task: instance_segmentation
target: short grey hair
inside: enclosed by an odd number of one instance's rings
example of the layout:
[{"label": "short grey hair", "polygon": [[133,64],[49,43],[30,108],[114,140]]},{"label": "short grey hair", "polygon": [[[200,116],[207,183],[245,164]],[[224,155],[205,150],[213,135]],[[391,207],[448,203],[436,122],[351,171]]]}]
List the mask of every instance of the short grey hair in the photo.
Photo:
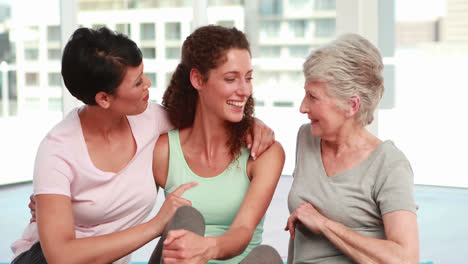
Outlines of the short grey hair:
[{"label": "short grey hair", "polygon": [[330,43],[318,48],[309,55],[303,65],[303,71],[306,81],[325,82],[328,94],[336,99],[337,103],[343,110],[353,95],[360,96],[361,105],[355,117],[361,125],[365,126],[369,124],[373,121],[373,114],[384,92],[383,78],[382,74],[383,66],[382,57],[377,48],[366,39],[359,35],[355,34],[345,34]]}]

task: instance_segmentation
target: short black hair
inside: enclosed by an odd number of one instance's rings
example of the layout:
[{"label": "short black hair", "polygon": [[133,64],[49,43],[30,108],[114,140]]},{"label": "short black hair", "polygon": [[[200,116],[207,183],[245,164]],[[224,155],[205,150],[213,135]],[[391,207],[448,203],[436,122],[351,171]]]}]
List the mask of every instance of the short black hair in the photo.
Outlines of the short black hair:
[{"label": "short black hair", "polygon": [[96,30],[88,28],[80,28],[75,31],[66,45],[63,52],[62,59],[62,76],[66,87],[72,95],[87,105],[96,105],[95,97],[97,93],[102,91],[110,94],[114,93],[116,88],[120,85],[126,73],[127,67],[136,67],[140,65],[142,61],[142,54],[136,43],[124,35],[112,31],[105,27]]}]

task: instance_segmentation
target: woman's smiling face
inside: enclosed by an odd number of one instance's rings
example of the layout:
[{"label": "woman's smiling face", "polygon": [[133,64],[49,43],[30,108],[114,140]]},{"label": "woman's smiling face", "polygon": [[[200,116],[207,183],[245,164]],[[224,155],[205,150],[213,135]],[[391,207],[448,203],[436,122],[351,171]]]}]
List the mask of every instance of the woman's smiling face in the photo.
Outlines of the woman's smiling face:
[{"label": "woman's smiling face", "polygon": [[251,84],[253,70],[252,69],[250,54],[247,50],[233,48],[227,51],[225,55],[225,62],[216,68],[209,71],[207,75],[208,79],[202,84],[202,89],[199,90],[199,97],[202,109],[204,108],[218,116],[221,119],[232,122],[240,122],[243,117],[244,108],[248,98],[252,93],[252,82]]},{"label": "woman's smiling face", "polygon": [[343,125],[346,119],[344,111],[336,104],[336,99],[327,93],[326,83],[322,82],[318,82],[306,81],[304,89],[305,89],[305,95],[300,107],[300,112],[308,115],[311,122],[312,131],[315,136],[324,137],[332,136],[332,137],[338,133],[339,128]]}]

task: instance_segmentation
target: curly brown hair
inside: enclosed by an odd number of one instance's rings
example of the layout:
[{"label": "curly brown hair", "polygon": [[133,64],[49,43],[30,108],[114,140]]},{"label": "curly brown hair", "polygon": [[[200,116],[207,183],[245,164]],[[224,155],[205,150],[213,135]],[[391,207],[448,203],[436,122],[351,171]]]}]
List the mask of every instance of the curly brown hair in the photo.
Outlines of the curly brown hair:
[{"label": "curly brown hair", "polygon": [[[223,64],[227,59],[226,55],[229,50],[233,48],[246,50],[250,53],[250,46],[245,34],[234,27],[230,28],[214,25],[207,25],[199,28],[186,38],[182,47],[182,58],[171,78],[170,83],[164,94],[162,104],[168,111],[170,120],[178,130],[193,125],[198,97],[198,92],[192,85],[190,81],[190,71],[195,68],[201,73],[204,82],[208,80],[210,70],[214,69]],[[246,146],[246,135],[252,131],[253,126],[254,104],[254,100],[251,95],[247,101],[244,108],[244,117],[240,122],[234,123],[226,121],[226,128],[229,134],[229,138],[227,142],[230,148],[230,152],[233,157],[237,157],[240,152],[241,147]]]}]

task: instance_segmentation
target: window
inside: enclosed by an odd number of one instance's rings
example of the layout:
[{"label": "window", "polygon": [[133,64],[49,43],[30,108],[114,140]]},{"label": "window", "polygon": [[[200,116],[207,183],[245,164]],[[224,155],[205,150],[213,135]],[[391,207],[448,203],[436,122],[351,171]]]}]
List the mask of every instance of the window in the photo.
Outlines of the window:
[{"label": "window", "polygon": [[141,40],[155,40],[156,36],[155,29],[155,24],[153,23],[142,23],[140,26],[140,32]]},{"label": "window", "polygon": [[291,101],[275,101],[273,104],[274,107],[293,107],[294,105],[295,104]]},{"label": "window", "polygon": [[260,50],[260,57],[263,58],[279,58],[281,55],[281,47],[275,46],[262,46]]},{"label": "window", "polygon": [[[383,53],[384,57],[392,57],[394,63],[384,67],[394,66],[395,76],[394,104],[389,108],[378,110],[378,130],[380,138],[391,139],[401,149],[411,162],[415,183],[446,186],[468,187],[468,180],[461,171],[465,170],[466,161],[464,151],[468,146],[468,142],[465,138],[468,131],[464,121],[466,100],[468,93],[466,89],[466,60],[468,56],[468,33],[467,26],[468,10],[467,1],[396,1],[395,8],[395,47],[394,54]],[[445,138],[440,142],[434,142],[434,138]],[[427,148],[428,142],[433,142],[429,152]],[[448,259],[437,262],[454,262]],[[407,127],[404,132],[397,129]],[[434,155],[434,153],[445,153],[440,155]],[[433,102],[438,102],[435,108]],[[438,125],[439,121],[444,125]]]},{"label": "window", "polygon": [[303,38],[306,36],[306,32],[308,29],[308,24],[306,20],[295,20],[293,21],[289,21],[289,28],[290,32],[292,32],[294,37],[297,38]]},{"label": "window", "polygon": [[336,27],[336,19],[332,18],[326,18],[322,19],[317,19],[315,23],[316,23],[316,29],[315,36],[318,37],[331,37],[335,35]]},{"label": "window", "polygon": [[265,102],[262,100],[255,100],[255,107],[261,107],[265,106]]},{"label": "window", "polygon": [[208,0],[208,6],[230,6],[241,5],[243,1],[241,0]]},{"label": "window", "polygon": [[28,86],[39,86],[39,73],[32,73],[28,72],[30,73],[25,73],[25,85]]},{"label": "window", "polygon": [[149,0],[151,1],[145,0],[139,0],[137,1],[141,3],[146,2],[147,4],[151,3],[151,7],[164,8],[175,8],[188,7],[192,7],[192,0],[157,0],[159,1],[153,0]]},{"label": "window", "polygon": [[123,24],[116,24],[116,29],[114,29],[118,32],[128,36],[131,38],[131,28],[130,24],[125,23]]},{"label": "window", "polygon": [[279,21],[262,21],[260,25],[260,36],[265,39],[274,38],[278,38],[280,35],[280,27],[281,25]]},{"label": "window", "polygon": [[148,59],[155,59],[156,57],[156,49],[154,48],[148,48],[144,47],[146,48],[141,48],[142,53],[143,57],[143,58]]},{"label": "window", "polygon": [[292,46],[288,48],[290,57],[297,58],[301,58],[305,59],[308,55],[310,50],[309,46],[299,45],[295,46]]},{"label": "window", "polygon": [[158,87],[157,86],[157,74],[153,72],[149,72],[144,74],[147,76],[151,83],[151,87],[154,88]]},{"label": "window", "polygon": [[260,7],[259,7],[261,16],[262,15],[281,15],[282,13],[282,0],[260,0]]},{"label": "window", "polygon": [[18,98],[17,79],[16,71],[7,71],[9,72],[5,75],[2,76],[7,76],[8,80],[8,98],[4,97],[6,101],[3,102],[8,102],[8,106],[7,111],[8,109],[8,114],[4,113],[5,116],[17,116],[18,108]]},{"label": "window", "polygon": [[280,73],[277,71],[262,71],[257,74],[258,78],[258,84],[261,84],[274,85],[280,82]]},{"label": "window", "polygon": [[60,26],[53,25],[55,26],[47,26],[47,40],[50,41],[60,41],[61,39],[61,35]]},{"label": "window", "polygon": [[61,51],[60,49],[50,48],[52,49],[48,49],[48,50],[47,54],[48,60],[54,61],[61,60]]},{"label": "window", "polygon": [[33,48],[29,48],[24,50],[24,54],[25,60],[32,61],[37,61],[39,58],[39,49]]},{"label": "window", "polygon": [[181,49],[178,47],[167,47],[166,50],[166,58],[169,59],[179,59],[180,57]]},{"label": "window", "polygon": [[48,73],[48,86],[51,87],[61,87],[62,81],[62,77],[60,73]]},{"label": "window", "polygon": [[105,24],[100,23],[98,24],[93,24],[91,27],[94,29],[99,29],[103,27],[107,27],[107,25]]},{"label": "window", "polygon": [[6,61],[10,62],[12,59],[12,46],[9,39],[10,37],[8,32],[2,32],[4,33],[0,33],[0,61]]},{"label": "window", "polygon": [[303,9],[308,7],[307,6],[311,4],[311,1],[309,0],[289,0],[289,6],[296,10],[305,10]]},{"label": "window", "polygon": [[165,34],[166,40],[180,40],[181,38],[181,23],[177,22],[171,22],[165,24]]},{"label": "window", "polygon": [[320,10],[335,10],[336,8],[336,1],[334,0],[315,0],[315,9]]}]

